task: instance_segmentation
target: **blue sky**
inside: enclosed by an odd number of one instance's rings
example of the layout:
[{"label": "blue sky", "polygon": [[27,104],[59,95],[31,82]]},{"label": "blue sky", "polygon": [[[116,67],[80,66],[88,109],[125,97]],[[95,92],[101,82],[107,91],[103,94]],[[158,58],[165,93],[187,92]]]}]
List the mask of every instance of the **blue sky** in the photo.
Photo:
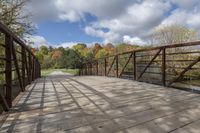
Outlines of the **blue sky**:
[{"label": "blue sky", "polygon": [[37,34],[35,35],[42,36],[47,39],[52,44],[60,44],[66,41],[71,42],[84,42],[88,43],[93,42],[101,42],[104,40],[101,38],[95,37],[85,34],[84,29],[84,28],[87,24],[88,23],[95,21],[96,21],[96,18],[88,14],[85,17],[84,21],[74,22],[65,21],[59,22],[55,22],[51,20],[39,22],[37,27]]},{"label": "blue sky", "polygon": [[195,30],[198,32],[200,31],[200,0],[108,0],[45,0],[33,0],[32,2],[28,3],[26,7],[27,11],[33,14],[32,22],[37,26],[37,34],[31,36],[31,40],[35,43],[35,46],[46,45],[70,47],[74,45],[79,42],[87,43],[89,45],[98,42],[103,44],[108,43],[113,43],[115,44],[123,42],[142,45],[147,44],[149,39],[157,28],[166,25],[175,24],[179,24]]},{"label": "blue sky", "polygon": [[38,26],[37,35],[42,36],[47,39],[48,39],[49,42],[53,44],[59,44],[66,41],[77,42],[93,42],[98,41],[96,42],[100,42],[104,41],[100,38],[90,36],[86,34],[82,28],[83,27],[83,23],[81,22],[76,23],[64,22],[46,22],[42,23],[39,23]]}]

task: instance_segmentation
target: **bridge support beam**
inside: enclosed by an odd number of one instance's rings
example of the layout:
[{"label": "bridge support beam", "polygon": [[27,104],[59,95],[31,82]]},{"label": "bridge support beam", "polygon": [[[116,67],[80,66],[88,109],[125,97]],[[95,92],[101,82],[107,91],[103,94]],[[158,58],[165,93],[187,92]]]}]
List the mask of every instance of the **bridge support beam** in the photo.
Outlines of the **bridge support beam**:
[{"label": "bridge support beam", "polygon": [[5,74],[5,98],[7,103],[10,108],[12,107],[12,50],[13,40],[12,36],[8,35],[6,35],[5,38],[5,47],[6,45],[5,52],[6,61]]}]

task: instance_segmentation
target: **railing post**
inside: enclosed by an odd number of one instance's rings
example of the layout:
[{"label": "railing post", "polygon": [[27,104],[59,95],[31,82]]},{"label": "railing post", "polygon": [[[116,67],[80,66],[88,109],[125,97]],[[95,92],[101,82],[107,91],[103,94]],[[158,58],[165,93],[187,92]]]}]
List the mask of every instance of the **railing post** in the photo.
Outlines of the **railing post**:
[{"label": "railing post", "polygon": [[39,62],[39,77],[41,77],[41,66]]},{"label": "railing post", "polygon": [[90,66],[90,75],[93,75],[93,66],[91,61]]},{"label": "railing post", "polygon": [[32,56],[32,82],[35,78],[35,60]]},{"label": "railing post", "polygon": [[26,56],[25,49],[22,45],[21,49],[22,63],[22,84],[24,89],[26,85],[25,75],[25,71],[26,67],[25,69]]},{"label": "railing post", "polygon": [[118,74],[119,76],[118,71],[118,63],[119,63],[118,59],[118,55],[116,55],[116,75],[117,79],[119,77]]},{"label": "railing post", "polygon": [[87,64],[85,64],[85,75],[87,75]]},{"label": "railing post", "polygon": [[97,59],[96,66],[96,74],[98,77],[98,61]]},{"label": "railing post", "polygon": [[166,67],[166,50],[167,49],[163,48],[162,53],[162,82],[163,86],[166,86],[166,71],[165,73]]},{"label": "railing post", "polygon": [[136,73],[137,75],[136,70],[136,52],[133,52],[133,74],[134,78],[133,76],[134,80],[138,80],[137,79]]},{"label": "railing post", "polygon": [[86,75],[86,67],[84,63],[83,70],[83,75]]},{"label": "railing post", "polygon": [[107,76],[107,59],[105,57],[104,62],[104,75]]},{"label": "railing post", "polygon": [[8,35],[6,35],[5,38],[5,47],[6,45],[5,52],[6,63],[5,72],[5,84],[6,82],[5,86],[6,90],[5,98],[9,107],[11,108],[12,106],[12,50],[13,40],[12,36]]},{"label": "railing post", "polygon": [[38,77],[38,66],[39,68],[37,60],[35,58],[35,63],[36,61],[35,66],[35,79],[39,78]]},{"label": "railing post", "polygon": [[29,83],[31,83],[32,79],[32,58],[31,53],[28,53],[29,59],[28,63],[29,61],[28,65],[29,63]]}]

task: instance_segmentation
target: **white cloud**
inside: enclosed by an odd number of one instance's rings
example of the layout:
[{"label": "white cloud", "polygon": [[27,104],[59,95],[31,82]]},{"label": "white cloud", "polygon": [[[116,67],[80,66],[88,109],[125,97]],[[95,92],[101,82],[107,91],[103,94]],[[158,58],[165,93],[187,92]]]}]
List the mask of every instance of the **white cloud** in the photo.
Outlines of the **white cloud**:
[{"label": "white cloud", "polygon": [[126,35],[124,36],[123,37],[123,41],[124,43],[133,44],[143,45],[147,43],[140,38],[138,37],[131,37],[127,35]]},{"label": "white cloud", "polygon": [[86,29],[84,29],[86,33],[87,34],[92,36],[104,38],[104,43],[107,43],[112,42],[110,43],[115,42],[116,42],[116,39],[117,41],[120,37],[119,34],[117,34],[111,31],[105,32],[104,31],[100,29],[96,29],[92,27],[88,26],[86,27],[84,28]]},{"label": "white cloud", "polygon": [[29,11],[35,14],[35,20],[37,21],[50,19],[51,20],[58,21],[62,21],[66,20],[72,22],[78,21],[82,19],[84,17],[84,13],[88,13],[95,16],[99,18],[108,18],[112,17],[117,16],[123,12],[129,4],[135,2],[132,0],[125,0],[127,1],[121,0],[86,0],[88,1],[80,0],[32,0],[30,4],[27,5]]},{"label": "white cloud", "polygon": [[[79,43],[83,43],[84,42],[64,42],[60,44],[53,44],[49,42],[42,36],[36,36],[32,35],[34,36],[26,36],[25,39],[26,41],[31,42],[32,47],[39,48],[41,46],[47,46],[47,47],[51,46],[55,48],[62,47],[67,48],[71,48],[75,45]],[[90,43],[85,43],[87,46],[90,46],[96,43],[94,42]]]},{"label": "white cloud", "polygon": [[[161,23],[166,11],[170,10],[170,6],[169,2],[165,2],[161,0],[153,0],[155,1],[150,0],[146,0],[139,3],[134,3],[128,6],[126,10],[120,15],[111,19],[101,19],[97,21],[92,23],[91,26],[96,29],[98,29],[97,32],[102,29],[105,28],[109,29],[108,33],[112,33],[112,35],[118,35],[118,39],[117,37],[113,38],[112,39],[113,42],[118,42],[123,40],[123,36],[128,35],[146,39],[152,32],[152,29]],[[111,40],[107,38],[111,36],[103,36],[101,37],[105,40]],[[91,35],[93,34],[88,34]]]},{"label": "white cloud", "polygon": [[[86,21],[86,25],[84,29],[85,33],[89,35],[101,38],[106,42],[121,42],[125,40],[128,34],[130,38],[129,40],[140,38],[143,42],[144,41],[148,40],[155,28],[163,24],[178,23],[197,30],[200,32],[200,0],[86,0],[88,1],[82,0],[32,0],[32,3],[28,5],[30,11],[32,11],[35,16],[35,20],[38,21],[45,20],[60,21],[79,22],[86,19],[85,14],[89,14],[97,18],[97,20],[91,23],[87,23],[87,19]],[[109,30],[104,31],[105,28]]]},{"label": "white cloud", "polygon": [[161,25],[165,25],[174,24],[174,23],[182,25],[198,30],[200,30],[200,10],[198,11],[188,11],[180,9],[175,9],[177,10],[174,10],[170,16],[164,19]]},{"label": "white cloud", "polygon": [[44,37],[40,36],[36,36],[32,35],[34,36],[27,36],[26,35],[25,40],[32,43],[31,45],[34,47],[47,46],[51,45],[50,44]]},{"label": "white cloud", "polygon": [[58,45],[53,45],[53,47],[59,48],[58,47],[71,48],[79,42],[65,42]]}]

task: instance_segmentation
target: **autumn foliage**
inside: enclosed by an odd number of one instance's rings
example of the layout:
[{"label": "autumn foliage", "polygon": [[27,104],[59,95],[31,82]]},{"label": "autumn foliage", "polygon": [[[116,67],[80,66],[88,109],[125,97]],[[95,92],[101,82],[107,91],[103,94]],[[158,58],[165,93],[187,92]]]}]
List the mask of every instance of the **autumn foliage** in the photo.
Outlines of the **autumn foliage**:
[{"label": "autumn foliage", "polygon": [[53,60],[56,60],[60,58],[62,54],[61,51],[57,50],[53,52],[52,57]]},{"label": "autumn foliage", "polygon": [[82,62],[83,62],[86,60],[101,58],[106,56],[115,54],[121,52],[132,50],[139,48],[139,46],[133,45],[124,44],[114,45],[110,43],[102,45],[101,45],[98,43],[96,43],[92,46],[86,46],[88,45],[82,43],[78,43],[71,48],[65,48],[61,47],[57,48],[42,46],[40,48],[36,49],[37,48],[32,48],[32,51],[36,56],[42,65],[42,68],[77,68],[81,67]]}]

